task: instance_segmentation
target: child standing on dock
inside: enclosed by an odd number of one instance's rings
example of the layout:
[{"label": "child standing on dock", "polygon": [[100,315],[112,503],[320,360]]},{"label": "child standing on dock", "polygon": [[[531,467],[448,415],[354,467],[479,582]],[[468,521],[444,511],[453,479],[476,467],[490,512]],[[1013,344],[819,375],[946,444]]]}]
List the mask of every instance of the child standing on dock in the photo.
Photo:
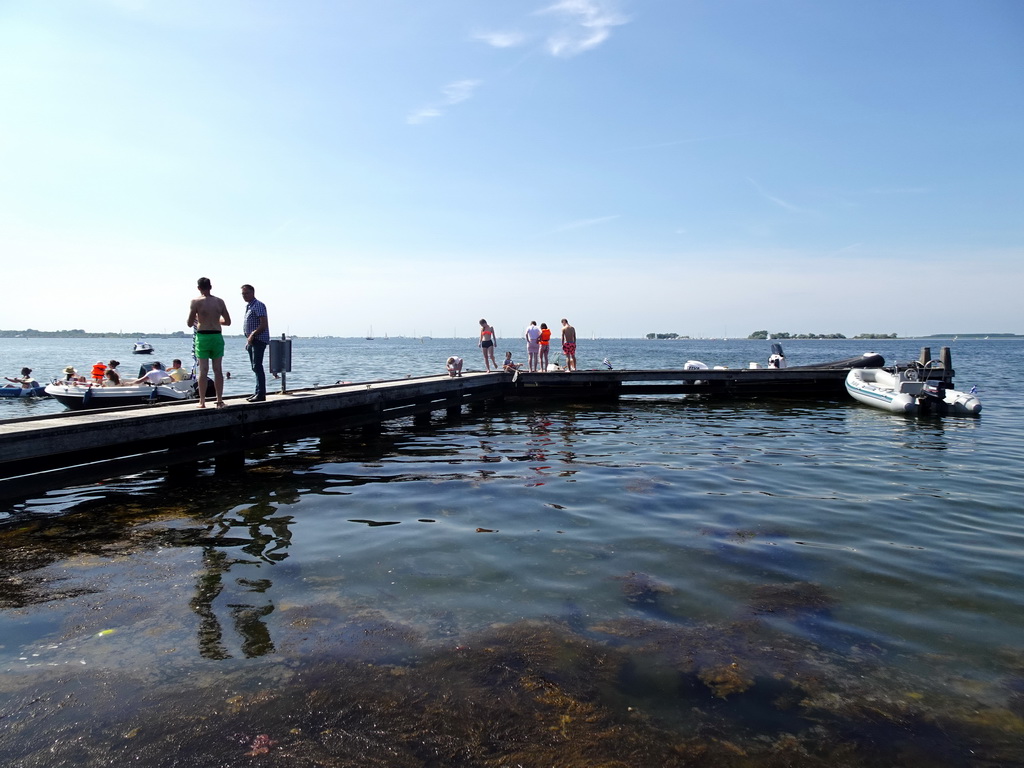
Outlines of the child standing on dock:
[{"label": "child standing on dock", "polygon": [[480,319],[480,324],[481,328],[479,345],[482,349],[486,370],[490,373],[492,363],[495,371],[500,370],[494,355],[494,351],[496,344],[496,334],[492,326],[489,325],[485,319]]}]

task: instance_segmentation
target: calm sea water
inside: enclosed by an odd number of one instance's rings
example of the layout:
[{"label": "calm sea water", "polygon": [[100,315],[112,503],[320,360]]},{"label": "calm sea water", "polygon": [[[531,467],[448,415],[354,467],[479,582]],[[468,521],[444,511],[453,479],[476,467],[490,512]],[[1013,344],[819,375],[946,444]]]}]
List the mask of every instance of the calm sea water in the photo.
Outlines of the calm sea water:
[{"label": "calm sea water", "polygon": [[[55,493],[0,508],[0,669],[0,753],[28,765],[99,764],[130,756],[147,765],[240,765],[276,753],[303,765],[735,765],[737,749],[758,765],[785,755],[792,765],[1020,765],[1024,722],[1023,427],[1017,371],[1022,341],[952,342],[957,388],[977,387],[985,409],[981,417],[907,418],[867,408],[850,400],[721,402],[682,397],[628,397],[615,404],[542,403],[494,409],[417,429],[408,422],[387,425],[382,435],[342,434],[297,441],[249,457],[246,474],[174,481],[157,472]],[[296,339],[288,388],[439,373],[449,353],[483,368],[472,339]],[[579,367],[670,368],[691,359],[737,367],[768,359],[768,342],[580,340]],[[40,379],[115,356],[129,369],[124,340],[0,340],[0,363],[9,376],[28,364]],[[889,361],[916,359],[925,341],[784,341],[789,364],[808,364],[877,350]],[[229,395],[251,391],[241,340],[228,341]],[[56,402],[0,401],[0,419],[55,412]],[[187,354],[158,338],[156,359]],[[161,721],[139,717],[144,703]]]}]

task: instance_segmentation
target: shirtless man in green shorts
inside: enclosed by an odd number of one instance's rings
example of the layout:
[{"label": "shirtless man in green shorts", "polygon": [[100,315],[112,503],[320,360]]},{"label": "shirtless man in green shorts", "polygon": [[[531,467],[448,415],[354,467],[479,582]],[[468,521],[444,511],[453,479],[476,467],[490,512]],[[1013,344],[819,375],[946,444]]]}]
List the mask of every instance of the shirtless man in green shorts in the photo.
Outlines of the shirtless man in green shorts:
[{"label": "shirtless man in green shorts", "polygon": [[195,353],[199,364],[198,386],[199,392],[199,408],[205,408],[206,386],[209,363],[212,359],[216,396],[216,408],[224,407],[222,360],[224,352],[224,342],[221,327],[231,325],[230,315],[223,300],[211,294],[212,285],[208,278],[202,276],[197,283],[201,296],[191,301],[187,325],[196,329]]}]

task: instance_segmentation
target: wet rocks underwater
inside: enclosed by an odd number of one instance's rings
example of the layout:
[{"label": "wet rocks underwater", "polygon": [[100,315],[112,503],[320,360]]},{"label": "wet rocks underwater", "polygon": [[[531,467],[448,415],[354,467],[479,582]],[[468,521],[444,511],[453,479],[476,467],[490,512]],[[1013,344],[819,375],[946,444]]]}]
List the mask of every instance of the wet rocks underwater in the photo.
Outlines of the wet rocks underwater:
[{"label": "wet rocks underwater", "polygon": [[[500,624],[473,636],[451,634],[449,624],[458,617],[439,615],[437,627],[406,626],[373,609],[348,614],[333,603],[285,609],[287,633],[277,639],[276,651],[251,659],[200,665],[154,685],[148,675],[126,670],[95,671],[58,668],[4,675],[0,684],[0,752],[6,765],[38,768],[60,765],[232,766],[270,764],[305,766],[812,766],[1024,766],[1024,654],[1009,653],[1003,661],[1015,674],[987,682],[962,680],[956,696],[938,659],[933,679],[893,672],[881,650],[852,647],[844,656],[775,630],[761,618],[766,614],[816,615],[836,601],[813,584],[768,585],[750,596],[749,613],[723,625],[688,625],[656,615],[613,618],[590,623],[570,610],[548,620]],[[621,576],[623,602],[656,601],[668,589],[650,575],[633,572]]]}]

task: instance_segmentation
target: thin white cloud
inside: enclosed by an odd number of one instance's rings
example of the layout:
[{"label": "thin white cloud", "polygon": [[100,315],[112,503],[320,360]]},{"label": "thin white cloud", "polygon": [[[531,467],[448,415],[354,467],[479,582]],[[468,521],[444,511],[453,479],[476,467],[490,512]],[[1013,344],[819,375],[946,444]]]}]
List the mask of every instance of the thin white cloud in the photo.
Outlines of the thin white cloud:
[{"label": "thin white cloud", "polygon": [[560,0],[560,1],[536,12],[535,15],[554,16],[565,24],[558,30],[548,35],[546,41],[547,50],[552,55],[558,57],[570,57],[593,49],[609,39],[613,28],[627,23],[629,19],[613,10],[608,3],[601,0]]},{"label": "thin white cloud", "polygon": [[482,41],[495,48],[510,48],[520,46],[526,42],[527,37],[524,33],[518,32],[482,32],[474,35],[474,38]]},{"label": "thin white cloud", "polygon": [[453,82],[441,89],[445,97],[446,104],[453,105],[471,98],[476,88],[480,85],[481,81],[477,80],[466,79],[459,81]]},{"label": "thin white cloud", "polygon": [[760,184],[748,176],[748,181],[751,183],[761,196],[775,204],[789,211],[800,213],[806,213],[805,210],[780,198],[770,194],[762,188]]},{"label": "thin white cloud", "polygon": [[406,122],[412,125],[420,124],[434,118],[438,117],[444,113],[441,110],[427,107],[417,110],[409,114],[406,119]]},{"label": "thin white cloud", "polygon": [[552,56],[566,58],[594,49],[609,39],[613,28],[628,23],[629,18],[615,11],[612,6],[613,0],[561,0],[533,12],[531,16],[542,21],[535,21],[528,25],[534,27],[530,32],[516,31],[477,32],[473,37],[495,48],[510,48],[524,45],[533,40],[543,40],[545,49]]},{"label": "thin white cloud", "polygon": [[450,83],[441,89],[443,97],[439,103],[421,108],[410,113],[406,118],[406,122],[411,125],[417,125],[444,115],[444,108],[455,105],[470,99],[482,81],[471,79],[465,79]]}]

